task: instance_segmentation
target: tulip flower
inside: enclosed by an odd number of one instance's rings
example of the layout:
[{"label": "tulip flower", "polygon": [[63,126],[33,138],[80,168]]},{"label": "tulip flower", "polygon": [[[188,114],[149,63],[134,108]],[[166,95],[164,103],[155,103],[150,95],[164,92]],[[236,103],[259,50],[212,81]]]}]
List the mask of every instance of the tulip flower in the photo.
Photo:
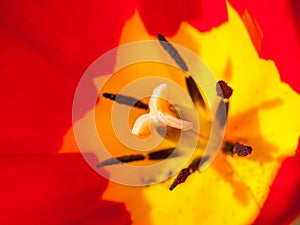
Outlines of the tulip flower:
[{"label": "tulip flower", "polygon": [[[300,84],[298,75],[300,71],[299,20],[297,1],[270,1],[224,0],[152,1],[136,1],[103,2],[83,1],[4,1],[0,2],[1,62],[2,92],[0,172],[2,180],[1,189],[1,224],[199,224],[277,224],[289,224],[300,212],[297,202],[299,198],[299,149],[296,155],[299,135],[299,101]],[[202,58],[212,71],[218,80],[225,80],[233,89],[230,105],[224,142],[242,142],[253,147],[252,153],[243,158],[220,151],[209,168],[203,172],[195,172],[171,192],[169,187],[174,178],[146,187],[132,187],[114,183],[95,173],[81,156],[88,157],[96,165],[100,160],[88,151],[80,153],[73,134],[71,111],[75,91],[82,74],[95,59],[111,49],[120,45],[136,41],[155,40],[158,33],[163,33],[169,41],[188,48]],[[99,116],[95,119],[99,132],[104,131],[105,140],[113,151],[122,152],[119,143],[115,143],[106,128],[111,126]],[[94,103],[88,99],[78,114],[75,124],[83,124],[90,116]],[[97,112],[109,112],[112,102],[99,95],[100,100],[95,107]],[[109,87],[112,92],[129,81],[125,79]],[[95,95],[100,77],[95,77],[95,88],[89,89],[87,95]],[[111,73],[119,60],[117,55],[114,62],[106,66]],[[135,68],[135,75],[143,74],[144,68]],[[135,116],[144,114],[140,110]]]}]

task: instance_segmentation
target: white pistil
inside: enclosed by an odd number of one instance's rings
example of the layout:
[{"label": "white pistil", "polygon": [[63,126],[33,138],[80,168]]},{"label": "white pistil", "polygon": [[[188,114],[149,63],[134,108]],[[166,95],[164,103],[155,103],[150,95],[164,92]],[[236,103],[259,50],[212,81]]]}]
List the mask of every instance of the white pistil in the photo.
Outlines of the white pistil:
[{"label": "white pistil", "polygon": [[150,126],[152,122],[156,124],[160,124],[161,123],[167,126],[183,130],[190,130],[193,126],[191,122],[179,119],[168,113],[163,111],[163,109],[166,103],[165,100],[168,94],[167,89],[167,84],[161,84],[154,89],[150,98],[149,105],[150,112],[147,114],[141,116],[136,120],[132,130],[132,134],[139,136],[148,135],[151,133]]}]

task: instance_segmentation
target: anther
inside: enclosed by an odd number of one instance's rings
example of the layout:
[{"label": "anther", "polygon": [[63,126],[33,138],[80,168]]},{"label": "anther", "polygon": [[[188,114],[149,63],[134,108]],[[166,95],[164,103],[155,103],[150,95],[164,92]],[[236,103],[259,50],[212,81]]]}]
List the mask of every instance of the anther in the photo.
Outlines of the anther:
[{"label": "anther", "polygon": [[233,144],[233,143],[228,141],[227,143],[226,141],[222,149],[222,151],[226,154],[228,154],[232,155],[236,154],[241,157],[244,157],[252,153],[252,147],[250,146],[244,145],[237,142]]},{"label": "anther", "polygon": [[186,179],[187,179],[190,174],[191,176],[191,172],[189,168],[184,168],[186,169],[182,169],[179,173],[178,175],[173,182],[169,188],[170,191],[171,189],[171,191],[177,186],[182,183],[184,183]]},{"label": "anther", "polygon": [[192,100],[196,106],[199,104],[203,107],[206,107],[206,105],[203,97],[199,90],[195,81],[192,76],[190,76],[185,78],[188,89],[190,97],[191,95]]},{"label": "anther", "polygon": [[[148,154],[149,160],[161,160],[166,159],[171,156],[171,155],[174,151],[176,149],[172,148],[169,148],[171,149],[165,149],[153,152],[152,152]],[[179,155],[175,153],[173,157],[177,157]]]},{"label": "anther", "polygon": [[185,62],[178,52],[171,43],[170,44],[162,34],[158,34],[157,36],[159,40],[159,41],[162,46],[169,54],[175,61],[182,70],[187,72],[188,70],[188,68]]},{"label": "anther", "polygon": [[[169,54],[174,60],[177,64],[183,71],[188,72],[188,68],[185,62],[181,56],[172,44],[169,42],[167,40],[162,34],[158,34],[157,36],[161,45]],[[188,74],[187,73],[188,76],[186,78],[186,84],[188,88],[189,93],[193,101],[196,105],[199,104],[203,107],[206,107],[204,99],[201,94],[193,78],[193,77]]]},{"label": "anther", "polygon": [[226,99],[229,99],[231,96],[233,92],[233,89],[229,86],[228,86],[226,82],[222,80],[221,80],[217,82],[216,87],[216,91],[218,96],[223,97]]},{"label": "anther", "polygon": [[239,143],[235,143],[233,147],[233,152],[237,154],[239,156],[244,157],[248,155],[252,152],[252,148],[251,146],[247,146]]},{"label": "anther", "polygon": [[103,96],[104,97],[111,100],[116,101],[117,103],[126,105],[147,110],[148,110],[149,106],[141,101],[135,98],[119,94],[115,95],[117,94],[108,93],[104,93]]}]

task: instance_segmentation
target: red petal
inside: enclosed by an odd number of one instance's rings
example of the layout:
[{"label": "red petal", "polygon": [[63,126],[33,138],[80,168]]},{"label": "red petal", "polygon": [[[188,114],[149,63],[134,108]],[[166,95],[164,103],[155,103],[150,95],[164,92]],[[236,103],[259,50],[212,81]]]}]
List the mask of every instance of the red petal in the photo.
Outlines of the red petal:
[{"label": "red petal", "polygon": [[226,4],[224,0],[188,0],[184,1],[180,0],[167,0],[163,1],[157,0],[153,0],[151,1],[139,1],[139,5],[138,8],[142,18],[145,26],[150,34],[155,35],[159,33],[163,33],[165,35],[172,35],[176,33],[181,23],[186,21],[190,23],[194,26],[201,31],[205,31],[210,29],[215,26],[217,26],[221,23],[227,20],[227,13]]},{"label": "red petal", "polygon": [[300,194],[300,137],[298,146],[297,155],[293,157],[291,157],[284,161],[271,188],[270,193],[261,211],[254,224],[258,225],[279,224],[286,225],[290,224],[293,219],[300,213],[300,206],[299,204]]},{"label": "red petal", "polygon": [[[299,18],[299,11],[293,7],[299,7],[295,0],[292,7],[291,2],[286,0],[280,0],[276,1],[268,0],[263,1],[259,0],[230,0],[230,2],[243,18],[245,12],[249,13],[251,17],[255,18],[255,23],[252,23],[248,28],[250,34],[259,54],[262,58],[274,60],[283,81],[287,82],[300,94],[300,44],[299,33],[300,29]],[[256,37],[261,36],[256,32],[262,30],[263,36],[260,44],[258,46]],[[249,21],[244,21],[245,23],[249,25]],[[299,20],[295,20],[296,17]]]},{"label": "red petal", "polygon": [[13,156],[0,156],[0,163],[1,167],[0,174],[1,179],[0,194],[1,203],[0,206],[1,215],[0,220],[0,224],[11,225],[34,225],[73,224],[83,225],[114,224],[130,224],[130,217],[123,204],[98,199],[107,186],[108,181],[101,177],[91,169],[79,153],[77,154],[59,154],[44,156]]},{"label": "red petal", "polygon": [[[126,19],[133,13],[134,5],[120,0],[114,1],[60,1],[0,1],[0,58],[1,64],[0,68],[1,78],[1,125],[0,131],[2,152],[8,153],[25,152],[49,152],[57,150],[61,144],[63,135],[71,125],[71,117],[73,96],[78,82],[84,71],[95,59],[106,51],[117,46],[122,27]],[[82,109],[82,114],[93,104],[88,101],[86,107]]]}]

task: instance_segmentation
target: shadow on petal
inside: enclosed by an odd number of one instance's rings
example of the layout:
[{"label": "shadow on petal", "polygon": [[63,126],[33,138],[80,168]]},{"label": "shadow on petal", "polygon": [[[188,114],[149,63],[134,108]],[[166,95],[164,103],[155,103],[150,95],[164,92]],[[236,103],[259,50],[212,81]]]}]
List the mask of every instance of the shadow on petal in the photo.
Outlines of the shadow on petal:
[{"label": "shadow on petal", "polygon": [[[260,104],[260,105],[249,110],[236,116],[230,118],[229,123],[227,130],[228,136],[235,141],[239,141],[247,143],[251,145],[254,149],[251,155],[248,156],[248,159],[255,160],[262,162],[262,163],[268,161],[274,160],[273,154],[277,151],[277,147],[271,143],[264,140],[264,134],[261,133],[260,129],[261,123],[260,125],[260,120],[258,115],[261,110],[268,110],[276,107],[284,103],[280,98],[277,99],[269,100]],[[273,122],[275,123],[277,119],[275,117]]]}]

